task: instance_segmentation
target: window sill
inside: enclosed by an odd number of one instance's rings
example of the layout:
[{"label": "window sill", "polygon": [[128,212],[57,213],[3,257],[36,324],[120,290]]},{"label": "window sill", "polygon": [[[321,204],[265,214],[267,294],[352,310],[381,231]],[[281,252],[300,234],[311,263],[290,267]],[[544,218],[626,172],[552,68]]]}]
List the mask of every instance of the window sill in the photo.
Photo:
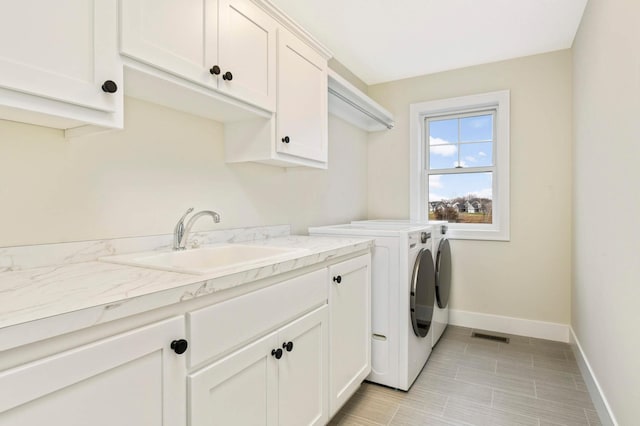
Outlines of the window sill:
[{"label": "window sill", "polygon": [[447,237],[452,240],[469,240],[492,241],[502,241],[506,242],[510,241],[509,231],[492,229],[482,230],[456,229],[454,224],[450,224]]}]

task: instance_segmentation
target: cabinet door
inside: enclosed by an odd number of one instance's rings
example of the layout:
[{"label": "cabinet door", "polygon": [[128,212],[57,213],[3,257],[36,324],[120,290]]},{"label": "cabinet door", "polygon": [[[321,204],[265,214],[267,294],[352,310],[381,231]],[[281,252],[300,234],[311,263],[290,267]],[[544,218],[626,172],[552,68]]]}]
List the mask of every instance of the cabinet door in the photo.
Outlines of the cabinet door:
[{"label": "cabinet door", "polygon": [[217,0],[121,0],[121,53],[166,71],[212,87],[217,87],[217,78],[208,71],[217,63],[217,27],[218,17]]},{"label": "cabinet door", "polygon": [[[219,37],[220,45],[218,59],[221,73],[218,77],[218,87],[233,96],[271,111],[275,111],[276,103],[276,43],[277,25],[276,21],[248,0],[220,0],[219,9]],[[230,73],[231,79],[226,77],[225,73]]]},{"label": "cabinet door", "polygon": [[[111,112],[115,111],[122,92],[122,70],[118,66],[116,39],[117,17],[115,0],[66,0],[62,2],[35,0],[0,0],[0,87],[28,94],[82,106],[101,111]],[[100,88],[106,80],[114,81],[120,89],[118,94],[107,93]]]},{"label": "cabinet door", "polygon": [[277,152],[300,157],[321,162],[327,162],[327,63],[325,59],[288,31],[281,29],[278,36],[278,113],[276,147]]},{"label": "cabinet door", "polygon": [[284,353],[278,364],[279,424],[283,426],[314,425],[325,425],[328,420],[328,401],[327,397],[328,387],[328,331],[327,320],[328,308],[324,306],[308,314],[285,327],[278,334],[280,346]]},{"label": "cabinet door", "polygon": [[189,377],[190,401],[190,426],[231,425],[277,425],[278,394],[277,381],[277,361],[271,353],[276,347],[278,341],[276,333],[272,333],[207,367]]},{"label": "cabinet door", "polygon": [[332,417],[339,409],[354,393],[371,370],[371,329],[370,256],[366,255],[334,265],[330,266],[331,285],[329,302],[330,312],[330,414]]},{"label": "cabinet door", "polygon": [[62,424],[72,426],[155,425],[186,425],[186,380],[185,357],[170,350],[171,341],[184,335],[184,318],[178,317],[68,351],[0,373],[0,425],[40,426],[50,424]]}]

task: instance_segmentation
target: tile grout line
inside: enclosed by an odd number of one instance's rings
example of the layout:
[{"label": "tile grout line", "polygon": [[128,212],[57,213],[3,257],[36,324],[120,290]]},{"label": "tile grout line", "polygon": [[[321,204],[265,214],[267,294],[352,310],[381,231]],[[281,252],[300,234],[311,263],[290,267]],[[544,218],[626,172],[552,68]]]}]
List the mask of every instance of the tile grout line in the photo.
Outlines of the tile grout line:
[{"label": "tile grout line", "polygon": [[386,425],[389,426],[397,414],[400,408],[400,406],[398,403],[397,406],[393,414],[390,418]]},{"label": "tile grout line", "polygon": [[450,399],[450,396],[447,396],[447,399],[446,399],[442,409],[442,414],[441,412],[440,417],[444,418],[444,415],[448,404]]},{"label": "tile grout line", "polygon": [[591,421],[590,423],[589,417],[587,413],[585,408],[583,408],[584,413],[587,420],[587,424],[590,425],[591,425]]}]

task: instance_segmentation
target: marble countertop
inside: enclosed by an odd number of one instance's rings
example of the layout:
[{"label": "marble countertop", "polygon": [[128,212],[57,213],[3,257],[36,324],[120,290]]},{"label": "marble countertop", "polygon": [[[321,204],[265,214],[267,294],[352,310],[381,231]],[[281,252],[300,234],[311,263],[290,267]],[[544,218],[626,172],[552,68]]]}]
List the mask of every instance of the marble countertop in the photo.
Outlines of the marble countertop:
[{"label": "marble countertop", "polygon": [[[222,274],[197,275],[164,271],[97,261],[90,261],[25,269],[0,273],[0,335],[15,326],[36,321],[74,314],[74,322],[78,328],[93,325],[206,295],[357,252],[368,250],[371,246],[371,240],[360,238],[349,238],[286,236],[246,242],[242,244],[261,244],[304,249],[287,259],[248,265],[232,270],[227,270]],[[51,328],[56,329],[55,322],[49,322]]]}]

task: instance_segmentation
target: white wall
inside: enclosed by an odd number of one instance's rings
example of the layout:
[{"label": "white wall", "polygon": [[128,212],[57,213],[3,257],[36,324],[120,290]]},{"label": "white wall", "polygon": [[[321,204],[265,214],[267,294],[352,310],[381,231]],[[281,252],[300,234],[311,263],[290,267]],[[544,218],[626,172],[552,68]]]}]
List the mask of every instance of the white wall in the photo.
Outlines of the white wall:
[{"label": "white wall", "polygon": [[392,82],[369,87],[369,95],[395,114],[397,126],[391,131],[371,135],[369,139],[369,186],[368,217],[373,218],[407,218],[409,214],[409,103],[511,89],[511,242],[465,241],[452,241],[454,277],[451,300],[452,309],[568,324],[570,319],[571,169],[571,52],[566,50],[558,52],[472,67]]},{"label": "white wall", "polygon": [[640,417],[640,345],[638,328],[640,324],[640,224],[635,214],[640,208],[640,82],[640,2],[616,0],[590,0],[588,4],[573,47],[574,77],[574,208],[576,213],[574,222],[573,259],[572,327],[620,425],[638,424]]},{"label": "white wall", "polygon": [[[304,232],[307,226],[317,224],[321,212],[331,218],[363,218],[366,213],[366,163],[350,160],[366,157],[366,134],[330,117],[329,170],[294,171],[258,164],[224,164],[223,124],[126,97],[125,110],[125,130],[97,135],[75,140],[65,140],[61,131],[0,120],[0,247],[9,246],[171,233],[176,221],[188,207],[217,210],[222,216],[222,224],[200,223],[198,229],[223,229],[237,227],[293,223],[295,231]],[[344,192],[360,194],[350,204],[344,202]],[[341,191],[334,191],[339,179]]]}]

